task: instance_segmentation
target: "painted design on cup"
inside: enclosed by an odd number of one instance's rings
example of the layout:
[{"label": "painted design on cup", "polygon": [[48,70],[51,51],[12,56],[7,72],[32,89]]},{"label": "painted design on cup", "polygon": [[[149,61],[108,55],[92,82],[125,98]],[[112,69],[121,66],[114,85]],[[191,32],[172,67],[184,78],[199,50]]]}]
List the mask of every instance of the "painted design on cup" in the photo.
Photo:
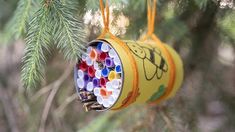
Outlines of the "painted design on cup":
[{"label": "painted design on cup", "polygon": [[[147,80],[152,80],[155,76],[157,79],[161,79],[164,74],[164,73],[168,71],[168,66],[165,60],[161,54],[160,50],[156,48],[153,48],[141,46],[137,43],[127,43],[127,45],[131,51],[135,55],[139,58],[143,60],[143,67],[145,74],[146,81]],[[151,70],[154,69],[155,69],[155,71]],[[153,68],[150,68],[151,67]]]}]

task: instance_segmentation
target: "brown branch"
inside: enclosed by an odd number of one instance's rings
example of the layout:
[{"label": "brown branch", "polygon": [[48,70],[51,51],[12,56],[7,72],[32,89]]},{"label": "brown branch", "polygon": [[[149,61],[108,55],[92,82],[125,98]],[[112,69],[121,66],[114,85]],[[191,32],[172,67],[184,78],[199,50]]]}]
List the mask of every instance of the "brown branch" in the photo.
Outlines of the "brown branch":
[{"label": "brown branch", "polygon": [[16,115],[15,113],[12,105],[13,105],[10,98],[8,93],[6,93],[8,92],[4,90],[6,89],[2,87],[0,83],[0,101],[2,102],[5,113],[9,126],[11,132],[19,132],[19,130],[16,119]]},{"label": "brown branch", "polygon": [[52,87],[52,89],[46,101],[46,103],[44,107],[40,123],[39,132],[45,132],[45,126],[46,122],[49,112],[49,111],[51,107],[51,105],[55,96],[61,85],[68,77],[70,74],[72,70],[72,66],[74,65],[70,64],[68,68],[64,71],[63,75],[54,83],[53,84],[51,87]]},{"label": "brown branch", "polygon": [[173,124],[171,120],[168,116],[165,111],[161,110],[159,110],[160,115],[165,122],[167,127],[170,131],[171,132],[176,132],[176,131]]},{"label": "brown branch", "polygon": [[55,111],[56,115],[61,115],[65,108],[72,102],[77,99],[78,96],[76,92],[75,94],[72,95],[67,98],[66,99]]},{"label": "brown branch", "polygon": [[53,86],[57,83],[58,80],[57,80],[52,83],[42,88],[38,91],[36,92],[38,93],[34,94],[31,98],[31,101],[34,102],[36,101],[42,96],[51,90],[52,90]]}]

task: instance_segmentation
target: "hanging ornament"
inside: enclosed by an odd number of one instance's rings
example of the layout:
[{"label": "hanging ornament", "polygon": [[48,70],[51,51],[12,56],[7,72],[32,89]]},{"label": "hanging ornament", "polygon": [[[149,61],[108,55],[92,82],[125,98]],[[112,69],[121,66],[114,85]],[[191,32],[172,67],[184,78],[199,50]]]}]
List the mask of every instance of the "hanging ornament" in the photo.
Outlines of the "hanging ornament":
[{"label": "hanging ornament", "polygon": [[[151,29],[141,41],[137,41],[127,40],[128,41],[121,40],[109,32],[109,14],[108,3],[106,0],[106,14],[105,14],[102,0],[100,0],[100,6],[104,23],[104,30],[99,38],[88,43],[87,51],[82,55],[82,59],[78,61],[78,62],[74,69],[74,76],[76,88],[81,101],[84,105],[86,111],[93,110],[100,111],[109,110],[117,110],[122,109],[132,104],[146,103],[155,104],[167,99],[175,94],[182,82],[183,78],[183,67],[181,59],[177,53],[170,47],[162,43],[153,33],[153,29],[156,1],[154,0],[154,6],[151,12],[150,3],[148,0],[148,29]],[[107,34],[108,38],[103,37]]]}]

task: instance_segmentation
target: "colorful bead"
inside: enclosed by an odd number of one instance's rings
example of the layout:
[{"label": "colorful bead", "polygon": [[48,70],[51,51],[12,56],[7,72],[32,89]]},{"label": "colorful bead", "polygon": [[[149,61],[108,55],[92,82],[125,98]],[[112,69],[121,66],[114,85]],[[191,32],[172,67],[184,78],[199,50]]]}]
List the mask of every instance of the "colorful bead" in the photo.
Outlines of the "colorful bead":
[{"label": "colorful bead", "polygon": [[97,78],[93,78],[92,82],[93,82],[94,87],[96,87],[100,86],[100,80]]},{"label": "colorful bead", "polygon": [[108,67],[114,67],[114,62],[112,58],[107,57],[105,60],[105,66]]},{"label": "colorful bead", "polygon": [[115,71],[111,71],[110,73],[109,71],[108,80],[111,81],[117,77],[115,76],[117,76]]},{"label": "colorful bead", "polygon": [[121,73],[122,71],[122,69],[120,65],[116,65],[115,70],[117,73]]},{"label": "colorful bead", "polygon": [[110,71],[108,68],[104,68],[103,70],[102,68],[101,75],[104,77],[108,77],[108,75]]},{"label": "colorful bead", "polygon": [[107,79],[103,77],[101,78],[100,79],[100,86],[106,86]]},{"label": "colorful bead", "polygon": [[82,56],[81,61],[76,65],[75,69],[76,86],[79,88],[78,91],[82,100],[82,102],[86,102],[90,100],[93,101],[95,100],[98,104],[102,106],[102,109],[111,107],[116,101],[120,95],[120,93],[122,85],[122,78],[123,70],[122,72],[121,62],[115,50],[106,42],[96,42],[96,47],[94,43],[94,45],[88,47],[86,53],[82,54]]},{"label": "colorful bead", "polygon": [[88,67],[88,74],[90,77],[94,77],[95,75],[95,70],[93,66],[89,66],[91,67]]},{"label": "colorful bead", "polygon": [[79,66],[79,69],[85,72],[87,70],[88,66],[85,61],[82,61]]},{"label": "colorful bead", "polygon": [[107,43],[103,43],[101,46],[101,51],[105,52],[109,52],[110,48],[110,47]]},{"label": "colorful bead", "polygon": [[105,61],[105,60],[108,56],[108,54],[104,52],[101,52],[99,55],[98,61],[102,62]]}]

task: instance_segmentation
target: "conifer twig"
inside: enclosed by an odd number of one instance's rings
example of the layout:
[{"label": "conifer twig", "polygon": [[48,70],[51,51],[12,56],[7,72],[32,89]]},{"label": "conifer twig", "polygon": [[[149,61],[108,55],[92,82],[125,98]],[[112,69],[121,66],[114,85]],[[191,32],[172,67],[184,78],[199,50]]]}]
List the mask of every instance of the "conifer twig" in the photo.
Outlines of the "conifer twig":
[{"label": "conifer twig", "polygon": [[6,31],[4,32],[9,32],[11,38],[8,39],[10,39],[14,38],[17,39],[21,36],[26,33],[26,26],[28,22],[31,15],[34,11],[33,4],[34,6],[35,2],[31,0],[19,0],[18,4],[13,16],[7,24],[4,30]]},{"label": "conifer twig", "polygon": [[71,60],[75,60],[80,56],[84,49],[84,33],[82,27],[82,22],[75,17],[74,18],[73,10],[67,5],[58,0],[44,0],[43,6],[39,9],[31,20],[29,24],[30,25],[26,40],[26,52],[23,59],[23,66],[21,74],[21,77],[25,87],[28,88],[32,88],[36,87],[43,78],[44,76],[43,70],[44,71],[46,60],[46,54],[50,52],[50,46],[53,41],[57,44],[57,48],[63,53],[66,59]]},{"label": "conifer twig", "polygon": [[45,58],[46,50],[48,53],[50,45],[51,28],[48,22],[49,21],[48,10],[44,8],[41,8],[35,15],[32,19],[30,23],[30,26],[28,34],[26,40],[26,48],[25,50],[26,52],[23,58],[23,65],[21,73],[21,77],[23,81],[26,88],[29,88],[36,87],[37,83],[39,83],[42,78],[43,78],[43,74],[42,71],[44,70],[44,66],[46,62],[46,56]]},{"label": "conifer twig", "polygon": [[69,8],[60,2],[58,1],[54,1],[54,3],[52,7],[53,12],[53,23],[54,27],[53,31],[54,37],[55,42],[56,40],[57,46],[64,55],[66,59],[74,59],[74,60],[80,57],[81,53],[83,53],[84,48],[85,48],[83,44],[84,44],[84,33],[82,29],[82,22],[75,18],[72,13],[72,9]]}]

